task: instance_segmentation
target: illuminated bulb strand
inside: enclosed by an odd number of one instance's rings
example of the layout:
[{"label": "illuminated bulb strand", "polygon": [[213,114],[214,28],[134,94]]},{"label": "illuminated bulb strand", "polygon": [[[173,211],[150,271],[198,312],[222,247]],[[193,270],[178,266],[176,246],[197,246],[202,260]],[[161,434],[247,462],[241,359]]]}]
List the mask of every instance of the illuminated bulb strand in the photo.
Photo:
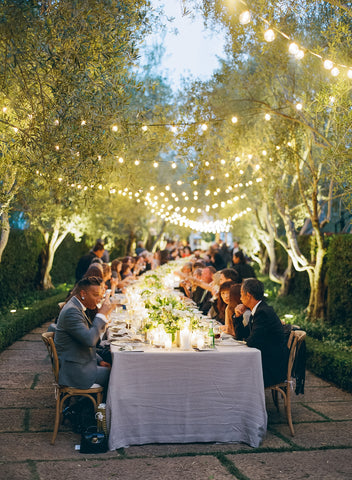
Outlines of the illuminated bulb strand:
[{"label": "illuminated bulb strand", "polygon": [[[347,65],[331,61],[326,59],[326,60],[319,54],[308,48],[304,46],[301,46],[285,33],[273,26],[264,18],[258,14],[252,13],[265,23],[268,27],[264,34],[264,38],[267,42],[271,42],[275,40],[275,31],[280,35],[287,40],[291,42],[289,46],[289,53],[293,54],[298,60],[303,58],[305,51],[316,57],[322,60],[325,69],[330,70],[332,75],[335,76],[339,75],[340,72],[338,68],[339,67],[347,69],[347,77],[352,80],[352,67]],[[240,0],[241,2],[248,10],[243,11],[240,15],[239,18],[240,23],[244,25],[250,23],[251,19],[251,12],[248,8],[248,5],[242,0]]]}]

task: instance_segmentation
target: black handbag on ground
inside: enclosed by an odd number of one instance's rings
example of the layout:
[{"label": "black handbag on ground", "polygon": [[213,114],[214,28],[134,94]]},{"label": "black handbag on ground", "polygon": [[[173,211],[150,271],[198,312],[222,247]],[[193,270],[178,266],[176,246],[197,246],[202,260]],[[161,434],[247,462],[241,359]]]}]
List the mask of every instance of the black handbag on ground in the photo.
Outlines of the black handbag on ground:
[{"label": "black handbag on ground", "polygon": [[86,431],[81,434],[81,440],[80,453],[89,454],[105,453],[108,449],[108,439],[104,432],[99,432],[96,426],[91,426],[86,429]]}]

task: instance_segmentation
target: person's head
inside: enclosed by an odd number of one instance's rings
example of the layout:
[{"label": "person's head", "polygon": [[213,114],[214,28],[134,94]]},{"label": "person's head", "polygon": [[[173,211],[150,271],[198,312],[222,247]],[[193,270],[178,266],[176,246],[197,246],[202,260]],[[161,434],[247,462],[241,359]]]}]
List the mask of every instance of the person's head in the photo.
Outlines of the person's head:
[{"label": "person's head", "polygon": [[105,263],[102,264],[103,274],[103,278],[104,282],[107,282],[111,277],[111,268],[109,264]]},{"label": "person's head", "polygon": [[233,263],[236,264],[245,264],[246,262],[246,260],[242,250],[238,250],[240,251],[235,252],[233,256]]},{"label": "person's head", "polygon": [[186,263],[182,266],[181,271],[182,273],[190,275],[192,272],[192,263],[188,262]]},{"label": "person's head", "polygon": [[104,252],[104,245],[102,243],[98,242],[97,242],[93,248],[93,251],[96,256],[100,258],[103,256]]},{"label": "person's head", "polygon": [[230,296],[230,289],[233,284],[234,286],[234,283],[230,281],[226,281],[228,282],[225,282],[221,285],[220,286],[217,303],[217,307],[219,314],[219,319],[223,321],[225,317],[225,310],[229,302]]},{"label": "person's head", "polygon": [[178,248],[174,248],[170,251],[170,255],[172,259],[176,259],[179,258],[179,250]]},{"label": "person's head", "polygon": [[257,303],[263,299],[264,295],[264,286],[262,282],[255,278],[248,278],[244,279],[241,287],[241,302],[248,308],[252,309]]},{"label": "person's head", "polygon": [[137,244],[137,248],[144,248],[144,244],[143,241],[138,241]]},{"label": "person's head", "polygon": [[123,263],[121,269],[121,276],[124,277],[128,276],[132,274],[130,265],[127,263]]},{"label": "person's head", "polygon": [[206,267],[206,265],[205,261],[204,261],[200,259],[193,263],[193,271],[197,268],[202,268],[202,269]]},{"label": "person's head", "polygon": [[166,264],[169,260],[169,254],[170,254],[169,250],[165,249],[160,251],[160,265],[162,265]]},{"label": "person's head", "polygon": [[214,267],[210,266],[204,268],[203,267],[202,274],[202,278],[201,276],[202,281],[206,282],[207,283],[211,283],[213,279],[213,276],[216,271],[216,270]]},{"label": "person's head", "polygon": [[83,278],[77,283],[77,297],[85,307],[91,310],[94,310],[103,297],[103,291],[102,286],[103,282],[102,278],[95,277],[91,277]]},{"label": "person's head", "polygon": [[202,276],[202,270],[204,269],[200,268],[196,268],[193,272],[193,277],[199,280],[201,280]]},{"label": "person's head", "polygon": [[104,263],[102,259],[103,258],[95,257],[94,257],[91,262],[91,264],[100,264]]},{"label": "person's head", "polygon": [[220,285],[225,282],[228,281],[232,281],[236,283],[240,282],[239,281],[239,275],[237,271],[233,269],[229,268],[227,268],[220,271],[220,282],[219,280]]},{"label": "person's head", "polygon": [[103,269],[102,264],[98,263],[91,263],[83,277],[84,278],[93,277],[97,277],[103,279]]},{"label": "person's head", "polygon": [[230,289],[233,284],[234,286],[234,283],[230,281],[226,281],[228,282],[225,282],[220,286],[218,298],[221,298],[222,302],[223,302],[227,305],[229,303],[230,295]]},{"label": "person's head", "polygon": [[119,259],[116,259],[111,262],[111,268],[112,272],[115,272],[119,273],[121,271],[122,263]]},{"label": "person's head", "polygon": [[122,258],[122,263],[125,264],[125,263],[129,265],[132,268],[134,264],[133,257],[129,256],[127,256]]},{"label": "person's head", "polygon": [[191,248],[189,246],[185,246],[183,249],[183,253],[182,256],[185,257],[190,256],[192,252],[191,253]]},{"label": "person's head", "polygon": [[237,283],[233,285],[231,285],[229,292],[229,299],[228,303],[229,307],[233,310],[241,303],[241,284]]}]

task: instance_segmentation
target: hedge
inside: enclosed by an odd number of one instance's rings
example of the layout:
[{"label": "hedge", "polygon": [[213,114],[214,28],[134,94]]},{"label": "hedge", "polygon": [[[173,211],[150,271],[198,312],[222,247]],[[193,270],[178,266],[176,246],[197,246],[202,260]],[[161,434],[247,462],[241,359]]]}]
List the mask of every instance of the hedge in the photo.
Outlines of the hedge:
[{"label": "hedge", "polygon": [[331,325],[342,325],[352,330],[352,304],[351,300],[352,296],[352,235],[337,235],[332,237],[327,253],[327,259],[328,269],[327,273],[328,283],[328,308],[327,312],[328,320]]},{"label": "hedge", "polygon": [[63,292],[50,297],[34,304],[26,310],[24,308],[13,313],[4,314],[0,316],[0,352],[20,338],[31,330],[56,317],[59,312],[58,303],[64,300],[67,294]]},{"label": "hedge", "polygon": [[352,393],[352,378],[351,374],[352,370],[352,348],[350,351],[341,349],[335,345],[327,344],[319,340],[306,336],[307,354],[307,367],[311,372],[343,389]]}]

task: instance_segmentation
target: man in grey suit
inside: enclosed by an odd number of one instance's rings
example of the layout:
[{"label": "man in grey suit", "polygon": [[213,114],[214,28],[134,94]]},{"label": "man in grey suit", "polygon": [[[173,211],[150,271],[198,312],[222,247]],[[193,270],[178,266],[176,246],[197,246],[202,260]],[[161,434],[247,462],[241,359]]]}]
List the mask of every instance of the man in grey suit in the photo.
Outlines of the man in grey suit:
[{"label": "man in grey suit", "polygon": [[103,280],[97,277],[89,277],[79,281],[77,285],[77,292],[62,309],[59,316],[54,340],[60,362],[59,379],[59,384],[82,389],[87,389],[96,383],[102,386],[107,387],[110,372],[109,365],[105,362],[97,363],[96,346],[101,334],[105,331],[107,324],[107,316],[116,305],[110,304],[109,298],[105,300],[92,322],[90,322],[85,312],[86,308],[94,310],[103,297]]}]

